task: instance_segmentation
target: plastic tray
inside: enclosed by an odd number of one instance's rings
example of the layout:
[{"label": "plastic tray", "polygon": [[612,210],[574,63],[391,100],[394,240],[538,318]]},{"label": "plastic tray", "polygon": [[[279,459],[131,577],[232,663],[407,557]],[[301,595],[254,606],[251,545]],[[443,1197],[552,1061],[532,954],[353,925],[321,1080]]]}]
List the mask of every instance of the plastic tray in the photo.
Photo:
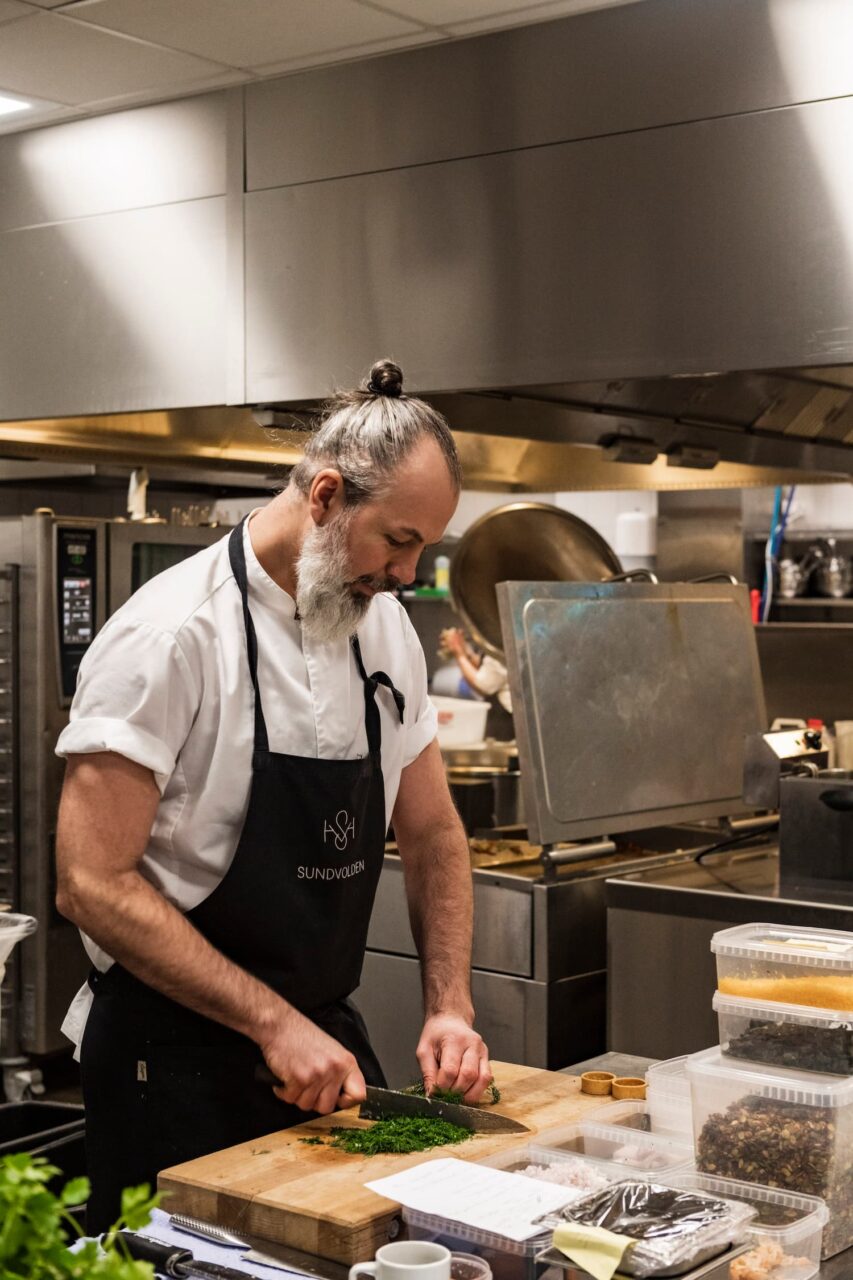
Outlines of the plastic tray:
[{"label": "plastic tray", "polygon": [[660,1124],[657,1117],[658,1108],[652,1106],[649,1099],[641,1100],[628,1099],[585,1113],[580,1123],[582,1130],[600,1134],[606,1131],[613,1137],[620,1137],[626,1130],[631,1132],[631,1137],[641,1134],[652,1140],[656,1146],[686,1149],[686,1159],[692,1155],[692,1115],[690,1103],[689,1084],[685,1075],[687,1094],[677,1100],[686,1118],[686,1127],[675,1133]]},{"label": "plastic tray", "polygon": [[796,1270],[796,1280],[809,1280],[819,1269],[823,1231],[829,1216],[825,1202],[820,1198],[730,1179],[694,1173],[674,1176],[667,1181],[674,1187],[708,1192],[721,1198],[743,1201],[755,1208],[757,1215],[748,1229],[748,1234],[756,1245],[767,1239],[778,1245],[785,1255],[808,1258],[809,1266]]},{"label": "plastic tray", "polygon": [[[529,1144],[535,1159],[553,1158],[555,1154],[583,1156],[609,1172],[612,1179],[635,1178],[660,1181],[665,1174],[688,1169],[694,1164],[690,1147],[669,1137],[597,1123],[592,1117],[603,1112],[613,1115],[625,1108],[645,1108],[645,1103],[627,1101],[620,1104],[608,1104],[606,1108],[599,1109],[582,1122],[540,1131]],[[637,1152],[635,1160],[624,1154],[628,1146]]]},{"label": "plastic tray", "polygon": [[729,1058],[761,1063],[773,1068],[779,1067],[838,1075],[853,1076],[853,1014],[766,1001],[743,1000],[717,992],[712,1002],[718,1017],[721,1047]]},{"label": "plastic tray", "polygon": [[702,1173],[741,1180],[824,1198],[831,1218],[823,1235],[823,1257],[829,1257],[853,1244],[853,1078],[759,1066],[725,1057],[719,1047],[689,1056],[687,1067],[691,1088],[697,1170]]},{"label": "plastic tray", "polygon": [[810,1007],[853,1010],[853,933],[828,930],[787,927],[760,923],[741,926],[715,933],[710,946],[716,956],[718,988],[724,994],[742,999],[758,999]]}]

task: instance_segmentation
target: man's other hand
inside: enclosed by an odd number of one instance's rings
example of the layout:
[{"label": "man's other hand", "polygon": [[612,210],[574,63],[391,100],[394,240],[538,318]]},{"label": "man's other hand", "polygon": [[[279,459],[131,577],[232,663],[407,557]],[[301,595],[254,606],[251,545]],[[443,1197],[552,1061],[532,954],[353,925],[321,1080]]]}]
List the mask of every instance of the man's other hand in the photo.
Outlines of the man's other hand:
[{"label": "man's other hand", "polygon": [[268,1067],[282,1085],[273,1089],[276,1096],[304,1111],[327,1114],[363,1101],[366,1096],[365,1082],[355,1057],[339,1043],[295,1009],[291,1009],[284,1017],[271,1036],[260,1045]]},{"label": "man's other hand", "polygon": [[488,1049],[480,1036],[463,1017],[450,1014],[436,1014],[426,1020],[416,1052],[427,1094],[435,1087],[463,1093],[466,1105],[480,1102],[492,1078]]}]

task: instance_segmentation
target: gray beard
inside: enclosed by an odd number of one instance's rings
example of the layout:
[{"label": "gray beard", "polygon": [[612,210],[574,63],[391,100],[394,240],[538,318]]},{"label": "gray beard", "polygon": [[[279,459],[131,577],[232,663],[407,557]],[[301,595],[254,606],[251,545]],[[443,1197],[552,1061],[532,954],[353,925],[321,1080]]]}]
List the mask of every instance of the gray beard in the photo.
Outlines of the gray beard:
[{"label": "gray beard", "polygon": [[304,632],[318,643],[332,643],[351,638],[366,615],[372,601],[370,596],[353,593],[348,584],[350,580],[350,565],[346,544],[349,521],[346,515],[340,515],[325,526],[313,526],[305,537],[296,567],[297,579],[296,602]]}]

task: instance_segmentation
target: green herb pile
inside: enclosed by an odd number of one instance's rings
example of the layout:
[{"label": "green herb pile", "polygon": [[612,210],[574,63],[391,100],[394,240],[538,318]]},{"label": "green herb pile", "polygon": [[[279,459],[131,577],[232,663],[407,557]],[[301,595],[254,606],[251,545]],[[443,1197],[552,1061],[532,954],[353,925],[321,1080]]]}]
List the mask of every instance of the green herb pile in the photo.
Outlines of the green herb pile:
[{"label": "green herb pile", "polygon": [[336,1127],[331,1130],[333,1137],[331,1145],[348,1153],[369,1156],[386,1153],[408,1153],[426,1150],[444,1145],[458,1144],[469,1139],[473,1136],[469,1130],[434,1117],[396,1116],[374,1122],[370,1128],[356,1128]]},{"label": "green herb pile", "polygon": [[69,1181],[56,1196],[46,1185],[61,1173],[44,1159],[23,1153],[0,1158],[0,1280],[153,1280],[153,1267],[148,1263],[131,1260],[120,1235],[122,1227],[136,1231],[147,1224],[160,1196],[150,1196],[148,1186],[125,1190],[122,1195],[121,1218],[108,1232],[102,1248],[94,1240],[86,1242],[73,1254],[69,1248],[69,1241],[79,1238],[82,1233],[71,1211],[88,1199],[90,1187],[86,1178]]}]

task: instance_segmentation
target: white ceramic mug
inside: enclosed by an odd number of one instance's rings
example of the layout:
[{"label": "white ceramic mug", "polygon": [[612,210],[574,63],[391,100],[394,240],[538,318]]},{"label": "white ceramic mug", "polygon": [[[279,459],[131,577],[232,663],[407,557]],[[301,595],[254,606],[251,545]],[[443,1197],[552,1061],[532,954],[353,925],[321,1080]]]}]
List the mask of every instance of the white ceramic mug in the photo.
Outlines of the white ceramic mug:
[{"label": "white ceramic mug", "polygon": [[356,1280],[361,1275],[373,1275],[378,1280],[450,1280],[451,1253],[448,1249],[436,1243],[425,1241],[399,1241],[384,1245],[377,1251],[375,1260],[356,1264],[350,1269],[349,1280]]}]

